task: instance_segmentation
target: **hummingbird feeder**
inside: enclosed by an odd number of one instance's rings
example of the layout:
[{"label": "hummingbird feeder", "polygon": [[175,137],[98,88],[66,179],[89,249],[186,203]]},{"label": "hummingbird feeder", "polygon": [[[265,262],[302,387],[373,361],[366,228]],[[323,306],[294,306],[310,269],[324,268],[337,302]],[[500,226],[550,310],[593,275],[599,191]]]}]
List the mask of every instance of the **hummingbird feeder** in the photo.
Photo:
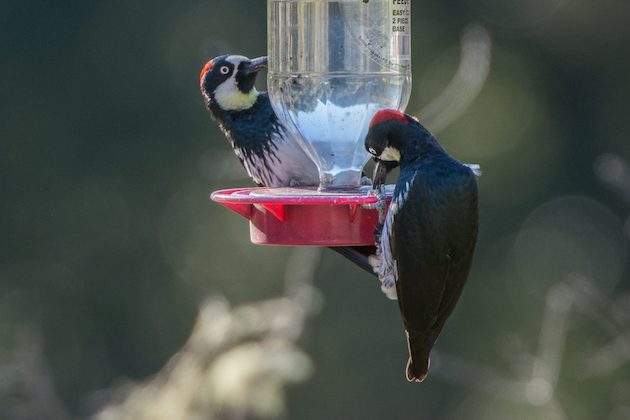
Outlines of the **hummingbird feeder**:
[{"label": "hummingbird feeder", "polygon": [[[378,199],[368,187],[361,187],[362,169],[370,158],[363,144],[370,120],[378,110],[386,108],[405,110],[411,89],[410,43],[410,0],[268,0],[268,93],[275,112],[318,168],[320,184],[311,188],[243,188],[217,191],[211,194],[212,200],[250,220],[250,239],[255,244],[333,246],[351,246],[374,245],[373,231],[379,217],[377,209]],[[391,188],[385,191],[391,197]]]}]

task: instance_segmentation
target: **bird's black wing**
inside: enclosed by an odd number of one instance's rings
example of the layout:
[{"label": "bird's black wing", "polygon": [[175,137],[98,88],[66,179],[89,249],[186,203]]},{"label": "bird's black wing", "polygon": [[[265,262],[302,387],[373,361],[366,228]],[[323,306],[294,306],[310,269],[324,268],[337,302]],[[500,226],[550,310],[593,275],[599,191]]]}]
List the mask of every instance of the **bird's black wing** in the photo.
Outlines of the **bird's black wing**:
[{"label": "bird's black wing", "polygon": [[439,334],[446,320],[453,310],[460,296],[469,274],[472,263],[478,232],[478,196],[476,176],[470,168],[466,167],[462,172],[458,171],[458,176],[453,179],[451,189],[453,201],[448,207],[450,224],[448,228],[450,253],[450,266],[444,293],[439,309],[437,322],[433,329],[435,337]]},{"label": "bird's black wing", "polygon": [[413,173],[407,197],[394,220],[392,245],[398,273],[396,286],[401,312],[408,332],[426,336],[431,347],[458,299],[469,272],[477,233],[478,220],[476,180],[471,170],[447,156],[442,156],[417,167]]}]

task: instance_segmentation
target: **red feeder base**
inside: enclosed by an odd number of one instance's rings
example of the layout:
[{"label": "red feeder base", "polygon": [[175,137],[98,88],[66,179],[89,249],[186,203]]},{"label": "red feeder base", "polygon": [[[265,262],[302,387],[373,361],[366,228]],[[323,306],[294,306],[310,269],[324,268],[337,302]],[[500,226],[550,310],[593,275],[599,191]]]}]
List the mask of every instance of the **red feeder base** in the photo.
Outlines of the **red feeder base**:
[{"label": "red feeder base", "polygon": [[[348,193],[333,193],[319,192],[315,189],[289,188],[242,188],[217,191],[211,194],[211,199],[244,217],[250,221],[250,240],[255,244],[304,246],[365,246],[374,244],[374,228],[378,222],[378,210],[365,207],[378,203],[377,196],[369,195],[367,187],[356,192]],[[386,189],[389,203],[392,190],[392,186]]]}]

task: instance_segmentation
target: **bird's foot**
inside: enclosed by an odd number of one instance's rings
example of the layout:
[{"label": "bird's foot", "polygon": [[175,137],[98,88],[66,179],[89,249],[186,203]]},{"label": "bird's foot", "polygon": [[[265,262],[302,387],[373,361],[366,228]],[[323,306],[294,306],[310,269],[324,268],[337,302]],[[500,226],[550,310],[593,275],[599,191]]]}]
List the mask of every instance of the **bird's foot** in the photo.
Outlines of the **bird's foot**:
[{"label": "bird's foot", "polygon": [[373,254],[368,256],[368,262],[374,271],[377,275],[379,271],[382,264],[382,260],[376,255]]},{"label": "bird's foot", "polygon": [[395,286],[395,282],[389,282],[383,281],[381,287],[382,292],[391,300],[397,300],[397,291]]},{"label": "bird's foot", "polygon": [[387,198],[384,185],[382,185],[376,189],[371,190],[368,195],[375,195],[377,199],[377,203],[372,204],[364,206],[369,209],[376,209],[379,214],[379,224],[383,223],[385,219],[385,211],[387,202]]},{"label": "bird's foot", "polygon": [[371,186],[373,183],[372,179],[365,175],[363,175],[360,182],[362,186]]},{"label": "bird's foot", "polygon": [[397,300],[397,295],[395,278],[393,274],[386,272],[382,258],[378,255],[370,255],[368,258],[368,262],[372,268],[374,272],[378,275],[381,283],[381,290],[389,299],[393,300]]}]

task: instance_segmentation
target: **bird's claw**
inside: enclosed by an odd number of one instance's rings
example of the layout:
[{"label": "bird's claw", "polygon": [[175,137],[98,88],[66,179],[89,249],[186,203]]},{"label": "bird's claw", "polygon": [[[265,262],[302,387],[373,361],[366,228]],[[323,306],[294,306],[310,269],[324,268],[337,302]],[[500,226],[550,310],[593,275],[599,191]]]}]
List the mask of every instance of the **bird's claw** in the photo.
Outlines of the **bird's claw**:
[{"label": "bird's claw", "polygon": [[382,185],[377,188],[369,191],[368,195],[373,195],[377,197],[377,202],[372,204],[367,204],[362,207],[369,209],[376,209],[379,214],[379,223],[382,224],[385,218],[385,213],[387,198],[385,191],[385,187],[386,186]]}]

